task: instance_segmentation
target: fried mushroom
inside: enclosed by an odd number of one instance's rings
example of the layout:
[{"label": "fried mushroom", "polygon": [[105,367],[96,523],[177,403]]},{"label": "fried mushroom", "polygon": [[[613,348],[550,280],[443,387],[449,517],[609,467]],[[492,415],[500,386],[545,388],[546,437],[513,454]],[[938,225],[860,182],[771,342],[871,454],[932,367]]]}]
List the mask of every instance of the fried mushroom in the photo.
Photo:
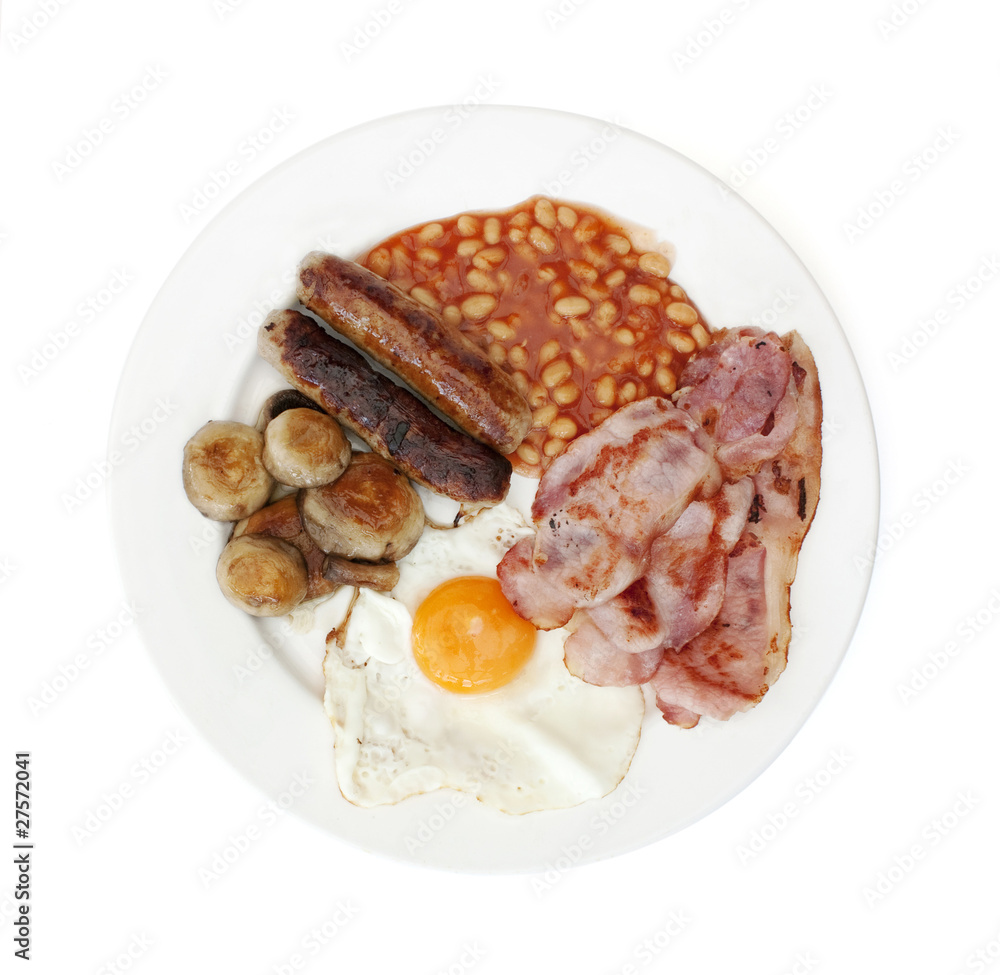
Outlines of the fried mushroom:
[{"label": "fried mushroom", "polygon": [[304,408],[323,413],[322,408],[303,393],[295,389],[288,388],[280,390],[269,397],[263,405],[257,425],[257,429],[263,432],[271,421],[283,412],[293,409]]},{"label": "fried mushroom", "polygon": [[299,514],[296,494],[291,494],[271,503],[235,525],[232,538],[247,534],[273,536],[289,542],[299,550],[305,559],[308,573],[308,583],[307,600],[332,593],[336,586],[323,576],[323,566],[326,556],[303,528]]},{"label": "fried mushroom", "polygon": [[201,513],[212,520],[225,522],[243,519],[265,505],[269,499],[275,482],[263,463],[264,438],[253,426],[232,421],[209,421],[188,440],[183,450],[183,484],[188,498]]},{"label": "fried mushroom", "polygon": [[379,455],[369,452],[354,453],[345,472],[335,482],[299,491],[299,510],[304,528],[323,551],[347,559],[373,562],[394,561],[408,553],[419,539],[424,526],[424,513],[420,499],[409,480]]},{"label": "fried mushroom", "polygon": [[291,408],[280,413],[264,429],[263,463],[276,480],[285,485],[302,488],[319,486],[335,480],[347,467],[351,454],[351,447],[339,424],[330,415],[308,408]]},{"label": "fried mushroom", "polygon": [[222,552],[217,567],[217,579],[224,596],[235,606],[255,617],[273,617],[287,614],[306,598],[308,586],[308,574],[305,560],[301,552],[291,543],[277,537],[254,535],[241,535],[230,540]]}]

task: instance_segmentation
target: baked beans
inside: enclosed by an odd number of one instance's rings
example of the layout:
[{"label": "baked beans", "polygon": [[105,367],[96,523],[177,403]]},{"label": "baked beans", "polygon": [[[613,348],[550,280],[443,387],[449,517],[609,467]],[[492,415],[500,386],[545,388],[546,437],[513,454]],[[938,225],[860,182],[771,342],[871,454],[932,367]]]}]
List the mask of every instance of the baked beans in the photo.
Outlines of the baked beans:
[{"label": "baked beans", "polygon": [[638,251],[629,232],[606,215],[587,207],[538,196],[505,211],[466,213],[399,232],[372,248],[360,262],[441,314],[477,342],[496,364],[511,374],[533,411],[533,429],[510,459],[518,473],[535,476],[578,435],[594,427],[618,407],[649,395],[670,395],[677,389],[677,377],[689,358],[710,343],[710,329],[682,287],[670,279],[670,260],[658,250]]}]

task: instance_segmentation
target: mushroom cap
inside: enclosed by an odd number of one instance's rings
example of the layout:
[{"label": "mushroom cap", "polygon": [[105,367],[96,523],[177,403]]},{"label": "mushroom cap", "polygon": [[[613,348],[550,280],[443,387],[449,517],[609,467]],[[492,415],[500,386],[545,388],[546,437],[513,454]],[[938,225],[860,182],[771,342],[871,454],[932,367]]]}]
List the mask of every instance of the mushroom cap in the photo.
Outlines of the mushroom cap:
[{"label": "mushroom cap", "polygon": [[263,464],[264,437],[250,425],[231,421],[209,421],[190,438],[184,447],[182,472],[184,488],[189,500],[206,517],[219,521],[237,521],[248,516],[266,504],[274,487],[274,480]]},{"label": "mushroom cap", "polygon": [[295,487],[314,487],[334,481],[346,468],[351,457],[351,446],[338,422],[328,414],[309,408],[297,407],[282,411],[264,429],[263,463],[276,480],[283,484]]},{"label": "mushroom cap", "polygon": [[373,562],[397,560],[409,552],[420,538],[424,525],[424,512],[420,499],[409,480],[378,454],[367,452],[353,453],[347,469],[335,482],[299,491],[299,510],[304,528],[323,551],[349,559]]},{"label": "mushroom cap", "polygon": [[252,535],[241,535],[230,540],[222,552],[217,567],[217,577],[221,590],[230,603],[253,616],[266,617],[286,615],[307,597],[308,574],[305,560],[301,552],[289,542],[272,536]]},{"label": "mushroom cap", "polygon": [[298,549],[304,556],[308,572],[308,586],[306,600],[329,594],[335,590],[337,585],[324,577],[324,561],[327,557],[303,528],[299,513],[296,493],[288,495],[268,505],[234,525],[232,538],[247,534],[271,536],[286,540]]},{"label": "mushroom cap", "polygon": [[320,412],[325,412],[318,404],[296,389],[286,388],[276,392],[267,399],[262,407],[257,424],[257,429],[263,432],[271,421],[283,412],[297,408],[305,408]]}]

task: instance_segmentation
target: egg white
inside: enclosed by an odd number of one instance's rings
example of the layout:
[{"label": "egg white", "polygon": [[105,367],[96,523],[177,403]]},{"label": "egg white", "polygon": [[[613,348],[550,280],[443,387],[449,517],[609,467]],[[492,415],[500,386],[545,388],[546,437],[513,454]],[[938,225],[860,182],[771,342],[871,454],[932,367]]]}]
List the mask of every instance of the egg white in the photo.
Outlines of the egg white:
[{"label": "egg white", "polygon": [[324,664],[326,709],[335,731],[335,764],[341,792],[354,804],[370,807],[441,788],[460,789],[505,812],[518,813],[567,807],[611,793],[625,775],[638,743],[644,708],[641,688],[595,688],[569,674],[562,659],[566,630],[539,631],[534,652],[522,671],[505,686],[478,694],[455,694],[433,683],[421,672],[412,655],[410,636],[413,614],[427,594],[439,584],[460,575],[496,576],[496,565],[510,546],[533,530],[523,514],[506,503],[484,510],[449,529],[427,528],[416,547],[399,564],[401,580],[390,595],[360,589],[347,619],[330,639]]}]

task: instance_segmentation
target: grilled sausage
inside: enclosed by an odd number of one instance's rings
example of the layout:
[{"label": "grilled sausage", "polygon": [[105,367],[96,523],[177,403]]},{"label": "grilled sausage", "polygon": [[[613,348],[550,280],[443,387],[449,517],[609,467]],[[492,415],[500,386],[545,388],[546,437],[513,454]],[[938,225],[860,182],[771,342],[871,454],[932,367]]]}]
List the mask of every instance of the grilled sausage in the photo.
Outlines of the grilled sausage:
[{"label": "grilled sausage", "polygon": [[465,432],[507,455],[516,449],[531,427],[531,411],[510,376],[498,368],[477,345],[431,310],[368,269],[333,255],[313,251],[300,263],[297,293],[301,302],[367,354],[396,375]]},{"label": "grilled sausage", "polygon": [[285,379],[363,439],[374,450],[390,460],[407,476],[432,490],[462,502],[490,504],[502,501],[510,485],[511,463],[488,446],[448,426],[412,394],[372,369],[360,354],[326,332],[316,321],[294,310],[273,312],[259,329],[258,353],[281,373]]}]

